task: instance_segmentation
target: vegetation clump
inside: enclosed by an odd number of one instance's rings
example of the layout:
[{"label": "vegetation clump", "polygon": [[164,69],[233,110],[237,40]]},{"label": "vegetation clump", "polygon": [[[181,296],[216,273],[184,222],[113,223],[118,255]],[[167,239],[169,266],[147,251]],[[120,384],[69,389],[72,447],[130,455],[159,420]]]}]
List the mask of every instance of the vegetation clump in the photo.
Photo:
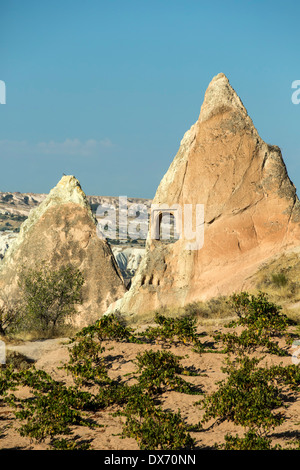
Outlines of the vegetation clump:
[{"label": "vegetation clump", "polygon": [[283,287],[287,285],[288,283],[288,279],[284,273],[280,273],[274,274],[273,272],[272,277],[272,283],[277,287]]},{"label": "vegetation clump", "polygon": [[217,333],[214,338],[218,341],[222,341],[225,345],[225,352],[238,353],[240,352],[249,353],[254,351],[260,347],[267,352],[281,356],[289,355],[287,351],[281,348],[273,338],[280,338],[287,334],[287,328],[293,323],[285,314],[281,313],[281,307],[269,301],[266,294],[261,292],[257,296],[248,294],[246,291],[239,294],[234,294],[231,298],[232,306],[238,318],[226,325],[228,328],[242,327],[242,331],[239,335],[235,332],[231,333]]},{"label": "vegetation clump", "polygon": [[197,321],[195,317],[191,315],[187,315],[177,318],[169,318],[160,313],[156,313],[154,321],[159,325],[156,327],[148,327],[144,334],[145,337],[152,341],[155,340],[163,342],[161,343],[177,344],[181,343],[186,344],[192,344],[197,352],[202,352],[204,348],[203,344],[201,342],[197,333]]},{"label": "vegetation clump", "polygon": [[[28,362],[23,368],[16,360],[1,366],[0,371],[0,406],[5,404],[11,407],[20,425],[19,434],[37,442],[46,442],[50,448],[58,450],[87,450],[91,448],[90,441],[83,440],[73,432],[81,427],[95,429],[104,426],[95,419],[98,411],[103,410],[120,419],[122,424],[121,438],[134,438],[141,450],[170,450],[195,449],[196,441],[190,432],[205,431],[204,426],[213,420],[215,425],[225,422],[244,428],[244,434],[226,434],[224,443],[214,445],[219,450],[265,450],[282,449],[279,445],[273,445],[271,432],[285,422],[285,408],[299,395],[300,381],[300,367],[296,364],[263,366],[264,355],[258,353],[282,355],[287,352],[274,341],[279,338],[288,340],[287,328],[291,323],[278,306],[269,301],[265,294],[253,295],[244,292],[231,297],[231,306],[237,318],[229,324],[233,328],[239,327],[241,333],[220,334],[215,336],[215,341],[224,343],[226,356],[222,371],[225,375],[224,379],[216,383],[217,389],[211,393],[203,392],[202,384],[196,387],[193,383],[196,379],[184,379],[202,375],[193,366],[185,367],[182,360],[188,359],[189,355],[179,356],[165,349],[172,344],[179,345],[181,351],[207,351],[200,342],[195,316],[169,318],[157,313],[155,319],[157,325],[139,334],[127,325],[120,315],[105,315],[92,325],[81,329],[70,341],[69,361],[60,368],[68,371],[68,379],[57,380]],[[197,426],[188,425],[180,409],[170,410],[166,404],[165,394],[171,391],[191,395],[202,395],[201,400],[193,403],[202,409],[202,417]],[[134,354],[134,359],[121,356],[124,362],[131,362],[134,371],[118,377],[112,364],[115,358],[110,352],[117,342],[126,344]],[[25,387],[28,392],[22,399],[16,391]]]},{"label": "vegetation clump", "polygon": [[167,388],[184,393],[190,394],[199,393],[192,385],[179,376],[185,372],[185,375],[195,375],[180,365],[180,357],[175,355],[170,352],[162,351],[154,351],[150,350],[137,355],[136,359],[137,371],[140,374],[136,377],[140,386],[151,394],[163,393]]},{"label": "vegetation clump", "polygon": [[0,336],[6,336],[15,332],[16,332],[22,323],[23,319],[23,315],[21,303],[17,301],[12,301],[3,296],[0,300]]},{"label": "vegetation clump", "polygon": [[228,421],[245,428],[246,432],[243,437],[226,435],[225,442],[221,447],[227,450],[267,450],[272,448],[268,432],[283,423],[285,418],[282,410],[290,400],[288,389],[300,391],[300,368],[294,365],[287,368],[282,366],[264,367],[257,367],[262,359],[239,356],[234,361],[226,360],[227,365],[222,369],[227,375],[227,379],[218,382],[219,387],[217,391],[205,397],[200,403],[205,412],[202,420],[203,424],[211,419],[215,419],[219,422]]},{"label": "vegetation clump", "polygon": [[90,395],[73,387],[68,387],[59,381],[55,381],[52,377],[42,370],[36,370],[34,366],[30,369],[21,371],[14,373],[11,368],[5,370],[4,375],[1,369],[1,376],[9,374],[10,382],[9,389],[16,391],[20,386],[27,387],[31,393],[29,398],[19,399],[15,394],[6,394],[5,400],[9,405],[15,409],[15,416],[22,423],[18,430],[21,436],[26,436],[38,442],[43,442],[46,438],[50,439],[50,447],[53,439],[60,435],[68,435],[72,434],[71,427],[75,425],[92,427],[92,425],[86,418],[82,416],[82,410],[89,409],[92,401]]},{"label": "vegetation clump", "polygon": [[151,450],[155,449],[162,450],[194,449],[195,441],[191,436],[181,415],[180,411],[176,412],[165,411],[158,407],[152,406],[151,401],[149,406],[142,409],[141,408],[132,410],[131,413],[127,408],[127,419],[123,429],[123,437],[132,437],[136,439],[141,450]]},{"label": "vegetation clump", "polygon": [[130,342],[134,343],[139,342],[138,338],[134,334],[134,330],[128,327],[121,317],[115,314],[111,314],[109,315],[105,315],[98,320],[92,325],[84,328],[75,336],[78,338],[88,336],[97,338],[101,342],[105,340],[112,340]]},{"label": "vegetation clump", "polygon": [[19,285],[22,290],[23,300],[23,318],[27,323],[27,329],[40,331],[47,334],[50,330],[54,334],[56,329],[64,323],[67,317],[70,317],[76,313],[75,305],[82,303],[82,287],[84,283],[84,277],[80,271],[72,266],[63,266],[56,270],[50,269],[45,262],[40,264],[42,265],[35,269],[23,270],[20,275]]}]

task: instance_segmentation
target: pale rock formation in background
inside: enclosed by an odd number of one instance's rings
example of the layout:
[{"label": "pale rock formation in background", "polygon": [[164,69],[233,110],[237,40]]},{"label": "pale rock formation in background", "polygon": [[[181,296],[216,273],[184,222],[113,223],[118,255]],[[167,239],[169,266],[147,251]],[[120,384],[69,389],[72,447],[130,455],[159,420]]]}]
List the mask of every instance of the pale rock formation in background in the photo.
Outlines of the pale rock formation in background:
[{"label": "pale rock formation in background", "polygon": [[123,277],[127,286],[135,274],[142,259],[145,252],[145,248],[141,247],[112,246],[112,250]]},{"label": "pale rock formation in background", "polygon": [[206,92],[198,121],[184,135],[178,152],[158,188],[152,204],[178,204],[183,208],[185,204],[204,204],[204,244],[201,250],[186,250],[187,242],[183,237],[171,245],[159,240],[151,239],[149,231],[145,253],[130,288],[121,300],[110,306],[107,312],[118,311],[127,315],[136,315],[154,310],[163,306],[181,306],[197,300],[204,300],[221,295],[227,295],[249,287],[249,279],[261,264],[285,251],[292,250],[300,244],[300,207],[295,187],[290,180],[279,148],[267,144],[261,139],[240,99],[224,74],[218,74],[210,83]]},{"label": "pale rock formation in background", "polygon": [[20,295],[18,284],[19,272],[24,268],[36,268],[40,262],[45,261],[54,269],[70,264],[81,271],[85,279],[85,283],[83,287],[83,304],[79,308],[75,323],[79,326],[90,324],[100,317],[110,304],[122,296],[126,290],[121,274],[109,245],[107,241],[99,239],[96,232],[97,221],[92,213],[90,205],[77,179],[72,176],[63,176],[59,183],[50,192],[36,208],[31,210],[28,217],[20,228],[20,232],[8,249],[0,265],[0,289],[7,297]]},{"label": "pale rock formation in background", "polygon": [[3,259],[5,254],[10,246],[17,236],[17,234],[12,232],[11,232],[8,231],[1,234],[0,235],[0,261]]}]

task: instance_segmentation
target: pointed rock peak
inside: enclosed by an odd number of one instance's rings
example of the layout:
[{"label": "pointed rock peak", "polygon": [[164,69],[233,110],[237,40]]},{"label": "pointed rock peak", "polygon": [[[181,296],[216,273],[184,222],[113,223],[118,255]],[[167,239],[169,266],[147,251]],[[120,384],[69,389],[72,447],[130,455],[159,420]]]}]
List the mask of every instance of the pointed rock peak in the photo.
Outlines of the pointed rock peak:
[{"label": "pointed rock peak", "polygon": [[45,199],[38,207],[34,209],[30,212],[27,220],[22,224],[21,228],[27,228],[29,226],[44,214],[50,207],[64,205],[62,204],[72,203],[77,204],[81,206],[87,210],[93,220],[94,218],[91,209],[90,205],[84,192],[81,187],[80,183],[74,176],[70,175],[64,175],[55,187],[50,191],[48,195]]},{"label": "pointed rock peak", "polygon": [[86,206],[88,205],[88,202],[85,193],[84,193],[78,180],[74,176],[70,175],[64,175],[56,186],[52,189],[44,202],[48,203],[56,204],[67,203],[71,202]]},{"label": "pointed rock peak", "polygon": [[46,210],[53,206],[59,206],[65,204],[72,203],[77,204],[81,206],[86,209],[92,218],[94,219],[89,202],[78,180],[74,176],[70,175],[64,175],[55,187],[50,191],[48,195],[42,203],[35,209],[30,212],[27,220],[24,224],[28,223],[29,224],[33,221],[40,217],[44,214]]},{"label": "pointed rock peak", "polygon": [[48,209],[56,206],[59,211],[60,205],[72,203],[77,204],[85,209],[96,226],[97,222],[92,212],[91,207],[84,192],[83,191],[79,182],[73,175],[64,175],[58,183],[49,193],[45,199],[35,208],[31,210],[27,218],[21,226],[18,236],[10,246],[6,254],[6,260],[10,258],[11,255],[22,242],[27,233],[31,230],[39,219],[41,219]]},{"label": "pointed rock peak", "polygon": [[206,91],[199,118],[199,122],[203,122],[206,121],[215,115],[229,110],[238,111],[245,117],[249,116],[242,102],[239,97],[235,91],[231,86],[227,77],[222,73],[218,73],[211,81]]}]

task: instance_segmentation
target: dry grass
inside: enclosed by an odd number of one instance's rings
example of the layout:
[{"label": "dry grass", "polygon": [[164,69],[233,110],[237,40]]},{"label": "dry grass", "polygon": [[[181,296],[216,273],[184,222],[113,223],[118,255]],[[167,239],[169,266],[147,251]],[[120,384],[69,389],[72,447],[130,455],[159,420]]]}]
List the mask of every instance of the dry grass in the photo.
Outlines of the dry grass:
[{"label": "dry grass", "polygon": [[164,307],[145,313],[126,317],[127,324],[132,327],[136,327],[140,324],[146,325],[150,325],[154,323],[155,315],[157,313],[161,314],[168,318],[179,318],[185,316],[192,316],[197,320],[197,324],[204,326],[207,325],[217,326],[225,323],[234,318],[235,318],[235,314],[230,306],[229,299],[225,297],[217,297],[219,298],[214,298],[207,301],[199,301],[188,304],[182,307]]},{"label": "dry grass", "polygon": [[254,293],[262,291],[268,294],[270,301],[276,303],[282,307],[285,314],[293,320],[300,323],[300,255],[296,252],[291,252],[283,255],[262,266],[262,267],[253,277]]},{"label": "dry grass", "polygon": [[[251,281],[253,288],[249,289],[249,293],[257,294],[260,290],[264,292],[268,295],[269,300],[281,306],[285,314],[300,325],[300,257],[298,252],[294,251],[283,255],[262,266],[260,270],[252,277]],[[199,325],[208,326],[220,326],[232,319],[235,318],[235,314],[230,305],[229,297],[219,297],[204,301],[194,302],[183,307],[176,307],[162,308],[142,314],[130,316],[126,318],[131,326],[135,327],[139,324],[152,324],[157,312],[169,317],[177,318],[186,315],[194,315]]]}]

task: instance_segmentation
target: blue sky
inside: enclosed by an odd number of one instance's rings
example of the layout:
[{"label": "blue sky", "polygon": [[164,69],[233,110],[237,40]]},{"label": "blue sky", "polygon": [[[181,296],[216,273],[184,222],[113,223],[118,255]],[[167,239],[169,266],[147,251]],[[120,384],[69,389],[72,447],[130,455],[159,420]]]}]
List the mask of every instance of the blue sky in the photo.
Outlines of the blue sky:
[{"label": "blue sky", "polygon": [[198,118],[205,91],[214,75],[224,72],[241,98],[262,138],[269,143],[281,147],[290,178],[300,188],[299,144],[300,105],[292,104],[292,82],[300,78],[299,46],[300,42],[299,22],[300,6],[298,1],[228,0],[205,1],[201,0],[121,0],[0,0],[0,79],[6,82],[6,105],[0,105],[0,191],[47,192],[59,181],[63,173],[76,175],[87,194],[152,198],[161,179],[176,154],[183,134]]}]

